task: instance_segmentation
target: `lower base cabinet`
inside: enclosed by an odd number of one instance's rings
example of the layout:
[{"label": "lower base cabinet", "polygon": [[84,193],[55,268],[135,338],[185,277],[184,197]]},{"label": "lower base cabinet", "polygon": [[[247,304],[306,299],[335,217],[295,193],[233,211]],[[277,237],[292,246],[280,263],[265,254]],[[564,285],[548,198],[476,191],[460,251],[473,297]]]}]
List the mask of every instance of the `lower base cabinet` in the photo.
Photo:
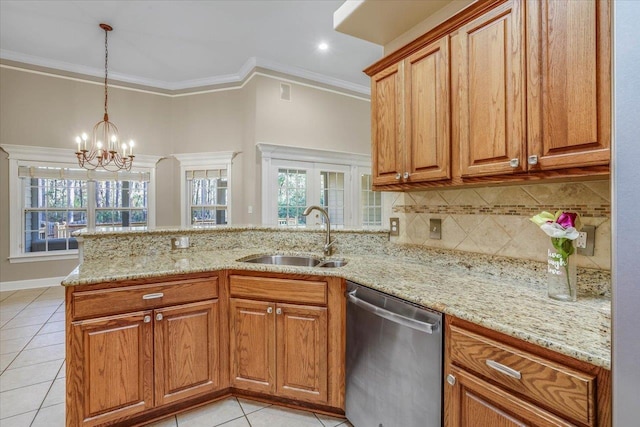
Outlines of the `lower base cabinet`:
[{"label": "lower base cabinet", "polygon": [[323,404],[327,404],[327,308],[319,307],[247,300],[232,298],[230,302],[230,345],[231,385],[236,388],[275,395],[285,398]]},{"label": "lower base cabinet", "polygon": [[[94,426],[121,423],[154,409],[221,389],[219,360],[220,356],[218,282],[217,274],[215,277],[131,286],[81,287],[67,289],[67,426]],[[138,310],[120,314],[109,314],[132,308]]]},{"label": "lower base cabinet", "polygon": [[344,414],[344,373],[346,302],[344,298],[345,284],[344,279],[242,272],[237,274],[222,272],[209,277],[183,276],[162,283],[126,282],[70,287],[66,289],[66,329],[67,372],[66,427],[121,426],[137,426],[215,399],[234,394],[309,408],[337,415]]},{"label": "lower base cabinet", "polygon": [[611,426],[611,395],[610,372],[606,370],[501,334],[450,316],[446,318],[445,343],[444,427],[547,426]]}]

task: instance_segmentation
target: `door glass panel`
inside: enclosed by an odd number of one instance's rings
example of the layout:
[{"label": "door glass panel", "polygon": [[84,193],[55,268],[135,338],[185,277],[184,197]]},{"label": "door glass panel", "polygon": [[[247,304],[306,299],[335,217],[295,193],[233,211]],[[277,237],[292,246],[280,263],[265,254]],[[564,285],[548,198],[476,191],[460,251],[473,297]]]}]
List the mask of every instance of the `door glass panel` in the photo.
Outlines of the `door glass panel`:
[{"label": "door glass panel", "polygon": [[345,177],[343,172],[326,172],[324,171],[320,173],[321,196],[320,205],[327,210],[332,225],[344,225],[344,207]]},{"label": "door glass panel", "polygon": [[297,226],[306,224],[306,217],[301,215],[307,204],[306,196],[307,188],[307,170],[280,168],[278,172],[278,225],[283,226]]}]

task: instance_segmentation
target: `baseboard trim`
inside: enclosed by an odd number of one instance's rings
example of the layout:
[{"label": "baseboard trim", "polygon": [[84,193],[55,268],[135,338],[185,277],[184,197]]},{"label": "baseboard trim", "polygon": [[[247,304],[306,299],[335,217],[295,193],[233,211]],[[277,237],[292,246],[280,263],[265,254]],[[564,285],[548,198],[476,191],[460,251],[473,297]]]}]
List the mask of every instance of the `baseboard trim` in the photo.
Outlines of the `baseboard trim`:
[{"label": "baseboard trim", "polygon": [[58,285],[64,280],[65,276],[55,277],[35,279],[24,280],[14,281],[8,281],[0,282],[0,291],[11,291],[29,289],[48,287]]}]

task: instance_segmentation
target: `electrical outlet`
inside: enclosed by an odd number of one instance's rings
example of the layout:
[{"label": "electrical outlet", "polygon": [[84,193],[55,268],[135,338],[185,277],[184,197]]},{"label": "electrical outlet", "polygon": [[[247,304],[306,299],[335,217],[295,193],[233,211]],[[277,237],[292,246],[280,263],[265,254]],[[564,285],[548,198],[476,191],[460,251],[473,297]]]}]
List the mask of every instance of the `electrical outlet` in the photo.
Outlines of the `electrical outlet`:
[{"label": "electrical outlet", "polygon": [[578,254],[588,256],[593,256],[595,247],[595,226],[585,225],[579,233],[579,235],[575,242]]},{"label": "electrical outlet", "polygon": [[429,221],[430,235],[430,239],[434,239],[439,240],[441,239],[441,219],[433,218],[432,217]]},{"label": "electrical outlet", "polygon": [[577,239],[575,244],[576,248],[582,249],[586,248],[587,242],[587,232],[583,231],[580,231]]},{"label": "electrical outlet", "polygon": [[176,238],[172,238],[171,241],[172,249],[186,249],[190,247],[190,243],[189,238],[188,236],[181,236]]},{"label": "electrical outlet", "polygon": [[393,218],[389,218],[390,222],[390,233],[389,231],[390,236],[399,236],[399,231],[400,227],[399,222],[399,218],[395,217]]}]

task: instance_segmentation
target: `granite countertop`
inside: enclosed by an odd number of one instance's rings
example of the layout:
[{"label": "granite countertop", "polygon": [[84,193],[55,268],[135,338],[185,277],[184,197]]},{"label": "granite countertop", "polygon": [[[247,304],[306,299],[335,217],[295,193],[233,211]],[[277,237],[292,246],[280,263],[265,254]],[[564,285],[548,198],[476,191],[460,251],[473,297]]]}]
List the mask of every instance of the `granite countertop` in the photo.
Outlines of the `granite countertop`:
[{"label": "granite countertop", "polygon": [[113,259],[108,263],[98,259],[86,260],[61,283],[68,286],[141,278],[160,278],[171,275],[231,269],[341,277],[404,299],[483,326],[610,370],[611,348],[611,304],[609,298],[584,294],[574,303],[556,301],[547,297],[545,281],[528,278],[506,266],[487,267],[472,269],[474,254],[466,254],[459,263],[430,262],[407,253],[367,254],[336,256],[348,260],[346,267],[332,268],[277,266],[237,262],[241,258],[260,253],[291,253],[265,250],[249,249],[232,249],[189,252],[174,251],[169,253]]}]

